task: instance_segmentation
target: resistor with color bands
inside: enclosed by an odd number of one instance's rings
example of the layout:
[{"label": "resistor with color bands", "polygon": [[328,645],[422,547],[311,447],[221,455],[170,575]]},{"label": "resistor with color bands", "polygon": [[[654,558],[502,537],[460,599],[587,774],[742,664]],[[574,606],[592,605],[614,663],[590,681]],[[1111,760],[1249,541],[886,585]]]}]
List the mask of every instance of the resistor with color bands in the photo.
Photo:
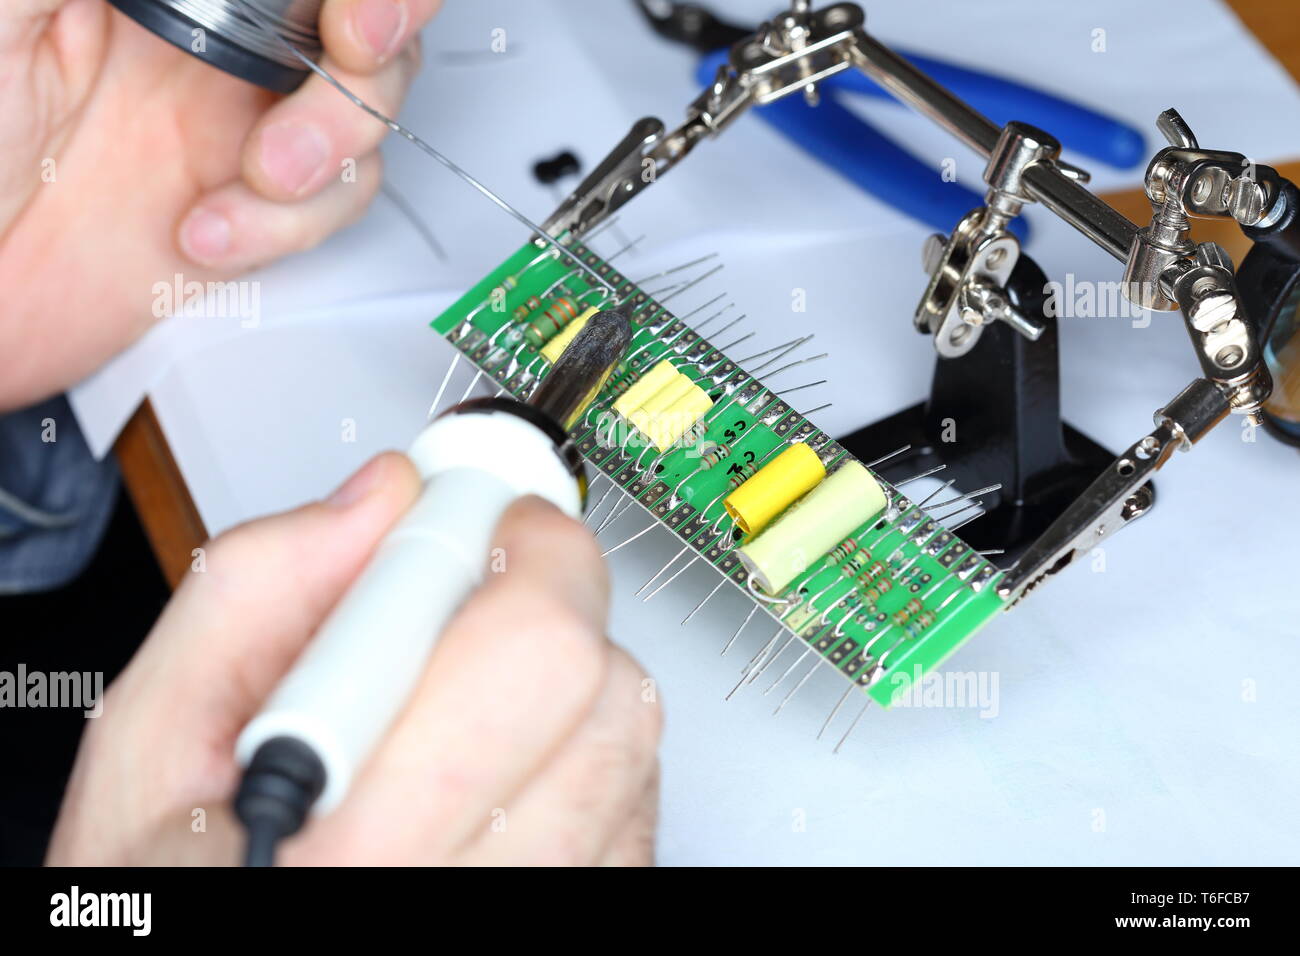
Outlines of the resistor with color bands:
[{"label": "resistor with color bands", "polygon": [[525,302],[513,310],[513,315],[515,319],[521,321],[526,318],[529,314],[542,306],[539,298],[535,295],[529,297]]},{"label": "resistor with color bands", "polygon": [[525,338],[531,346],[539,348],[556,335],[578,316],[579,312],[578,308],[570,299],[562,297],[552,303],[541,316],[528,323],[524,330]]},{"label": "resistor with color bands", "polygon": [[705,468],[711,468],[721,461],[729,457],[731,450],[729,446],[721,444],[716,444],[708,451],[701,455],[701,462]]},{"label": "resistor with color bands", "polygon": [[893,613],[893,623],[899,626],[903,625],[911,617],[921,611],[923,607],[919,600],[912,598],[901,608]]},{"label": "resistor with color bands", "polygon": [[850,556],[841,569],[842,574],[847,577],[851,577],[857,574],[867,562],[871,560],[871,553],[864,549]]},{"label": "resistor with color bands", "polygon": [[681,442],[686,445],[696,445],[708,430],[709,426],[708,422],[701,420],[695,423],[682,437]]},{"label": "resistor with color bands", "polygon": [[507,293],[514,290],[518,285],[518,275],[509,275],[504,278],[499,285],[492,290],[484,301],[485,303],[492,302],[502,302]]},{"label": "resistor with color bands", "polygon": [[723,504],[741,531],[747,535],[757,535],[793,503],[816,487],[826,475],[825,468],[816,452],[804,442],[792,444],[754,474],[725,498]]},{"label": "resistor with color bands", "polygon": [[867,468],[857,461],[847,461],[773,523],[736,552],[761,588],[769,594],[779,594],[797,577],[812,567],[840,542],[880,513],[886,505],[885,494]]},{"label": "resistor with color bands", "polygon": [[863,592],[863,597],[869,604],[873,606],[886,594],[894,587],[891,577],[881,577]]},{"label": "resistor with color bands", "polygon": [[864,548],[854,554],[849,554],[849,560],[840,565],[840,573],[847,578],[851,578],[860,571],[862,570],[862,566],[871,560],[871,552]]},{"label": "resistor with color bands", "polygon": [[828,558],[832,564],[837,564],[857,550],[858,546],[856,539],[849,537],[829,553]]},{"label": "resistor with color bands", "polygon": [[728,480],[729,491],[737,488],[755,474],[762,466],[756,463],[748,463],[738,466],[741,470],[736,473],[731,475]]},{"label": "resistor with color bands", "polygon": [[864,585],[870,585],[886,575],[887,569],[881,562],[877,561],[861,572],[857,577],[860,582]]},{"label": "resistor with color bands", "polygon": [[915,637],[934,624],[936,617],[933,612],[926,610],[916,616],[912,621],[908,623],[905,629],[908,637]]}]

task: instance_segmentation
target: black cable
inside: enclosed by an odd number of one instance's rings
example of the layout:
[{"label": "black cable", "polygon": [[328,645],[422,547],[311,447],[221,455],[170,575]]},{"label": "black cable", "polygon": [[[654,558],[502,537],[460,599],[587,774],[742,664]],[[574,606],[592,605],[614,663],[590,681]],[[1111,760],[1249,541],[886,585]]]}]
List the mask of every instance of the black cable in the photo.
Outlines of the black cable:
[{"label": "black cable", "polygon": [[244,863],[244,867],[270,867],[274,865],[276,847],[280,837],[278,829],[268,821],[256,821],[247,826],[247,842]]},{"label": "black cable", "polygon": [[296,738],[283,736],[269,739],[259,746],[246,769],[235,799],[235,812],[247,830],[248,839],[245,866],[273,866],[277,842],[301,829],[312,806],[324,788],[326,777],[324,765],[309,746]]}]

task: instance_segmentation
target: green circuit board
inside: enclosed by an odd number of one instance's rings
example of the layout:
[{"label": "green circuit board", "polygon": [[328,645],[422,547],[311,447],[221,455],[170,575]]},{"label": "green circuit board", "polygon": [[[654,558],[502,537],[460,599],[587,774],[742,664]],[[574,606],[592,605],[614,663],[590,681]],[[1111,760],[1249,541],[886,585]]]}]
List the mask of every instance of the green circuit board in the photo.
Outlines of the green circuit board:
[{"label": "green circuit board", "polygon": [[[524,400],[551,368],[536,346],[538,330],[551,331],[547,316],[573,313],[561,299],[583,306],[598,305],[605,292],[573,260],[577,256],[634,305],[632,346],[571,435],[585,460],[698,555],[699,561],[725,577],[774,621],[780,623],[885,708],[950,655],[1006,605],[996,590],[1001,572],[873,471],[888,505],[776,595],[756,594],[735,548],[743,543],[722,501],[736,483],[792,442],[807,443],[831,471],[850,455],[831,437],[585,246],[571,242],[566,257],[540,239],[523,246],[432,322],[432,327],[510,395]],[[642,375],[666,359],[706,391],[714,403],[681,443],[664,452],[631,427],[618,432],[610,426],[612,402]],[[884,570],[865,585],[856,573],[867,561]]]}]

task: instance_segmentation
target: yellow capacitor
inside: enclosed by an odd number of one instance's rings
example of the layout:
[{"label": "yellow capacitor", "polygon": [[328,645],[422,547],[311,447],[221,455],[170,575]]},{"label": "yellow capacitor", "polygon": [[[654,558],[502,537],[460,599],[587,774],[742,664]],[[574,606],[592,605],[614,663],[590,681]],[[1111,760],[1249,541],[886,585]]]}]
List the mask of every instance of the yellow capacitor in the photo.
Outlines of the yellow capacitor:
[{"label": "yellow capacitor", "polygon": [[687,392],[691,386],[691,380],[681,373],[676,373],[674,377],[652,394],[647,395],[637,407],[631,409],[624,417],[643,433],[648,435],[653,429],[657,416],[679,397]]},{"label": "yellow capacitor", "polygon": [[674,380],[679,373],[669,360],[663,360],[646,373],[623,394],[614,404],[615,411],[626,418],[648,398],[669,382]]},{"label": "yellow capacitor", "polygon": [[556,362],[569,344],[583,327],[591,316],[599,310],[595,307],[589,307],[579,315],[567,326],[541,348],[542,354],[552,365]]},{"label": "yellow capacitor", "polygon": [[697,422],[711,408],[713,403],[706,392],[683,375],[689,383],[689,390],[666,408],[654,413],[654,421],[650,430],[645,433],[660,451],[664,451],[671,446]]},{"label": "yellow capacitor", "polygon": [[796,578],[844,539],[882,510],[886,503],[886,496],[866,467],[856,461],[849,461],[832,473],[756,537],[740,548],[737,553],[760,587],[769,594],[778,595]]},{"label": "yellow capacitor", "polygon": [[651,396],[642,402],[640,408],[652,415],[657,415],[667,410],[696,387],[692,379],[683,373],[679,372],[676,377]]},{"label": "yellow capacitor", "polygon": [[724,499],[724,506],[746,536],[759,534],[775,518],[798,499],[818,485],[827,474],[818,454],[804,442],[792,444],[738,487]]},{"label": "yellow capacitor", "polygon": [[687,394],[696,386],[689,376],[677,371],[677,376],[652,395],[646,398],[639,406],[628,413],[627,419],[647,436],[656,429],[655,422],[683,395]]}]

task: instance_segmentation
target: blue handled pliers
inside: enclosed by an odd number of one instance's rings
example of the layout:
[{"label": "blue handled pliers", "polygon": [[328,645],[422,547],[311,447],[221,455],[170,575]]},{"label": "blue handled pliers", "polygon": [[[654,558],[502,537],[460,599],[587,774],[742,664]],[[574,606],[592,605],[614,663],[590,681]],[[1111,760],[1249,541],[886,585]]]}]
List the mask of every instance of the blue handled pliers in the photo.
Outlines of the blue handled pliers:
[{"label": "blue handled pliers", "polygon": [[[846,70],[818,83],[819,105],[811,106],[800,96],[789,96],[758,108],[756,114],[782,135],[864,191],[934,229],[946,233],[969,211],[983,204],[983,194],[948,180],[840,102],[847,93],[893,100],[891,94],[858,70]],[[1016,119],[1052,132],[1065,147],[1118,169],[1134,168],[1144,160],[1146,147],[1140,130],[1082,105],[1007,79],[898,49],[905,58],[999,124]],[[701,86],[711,85],[720,66],[726,63],[730,45],[753,34],[751,30],[725,23],[697,4],[638,1],[657,33],[705,53],[695,74]],[[1029,233],[1023,219],[1016,219],[1010,227],[1023,241]]]}]

